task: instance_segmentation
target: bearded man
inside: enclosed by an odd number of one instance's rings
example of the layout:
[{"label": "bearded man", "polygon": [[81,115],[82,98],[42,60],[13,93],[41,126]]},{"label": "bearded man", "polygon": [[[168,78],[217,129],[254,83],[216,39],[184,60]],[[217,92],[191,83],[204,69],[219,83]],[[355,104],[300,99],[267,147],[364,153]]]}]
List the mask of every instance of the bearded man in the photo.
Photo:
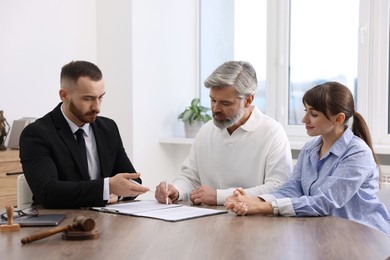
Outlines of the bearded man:
[{"label": "bearded man", "polygon": [[210,97],[213,120],[205,124],[200,130],[195,139],[188,156],[183,163],[181,172],[170,185],[162,181],[156,188],[155,197],[161,203],[171,203],[181,200],[189,200],[194,204],[223,205],[227,197],[231,195],[237,187],[243,188],[249,196],[256,196],[274,191],[287,180],[291,172],[292,162],[290,146],[285,132],[281,124],[261,112],[256,106],[252,105],[257,88],[256,72],[249,62],[241,61],[229,61],[219,66],[204,82],[206,88],[210,89]]},{"label": "bearded man", "polygon": [[61,101],[52,111],[24,128],[20,140],[20,157],[24,174],[33,194],[33,205],[41,205],[46,208],[72,208],[102,206],[108,203],[115,203],[120,197],[132,199],[150,189],[135,183],[141,183],[140,174],[136,172],[124,149],[117,125],[113,120],[105,117],[98,116],[106,89],[101,71],[96,65],[87,61],[73,61],[62,67],[60,78],[60,87],[59,94]]}]

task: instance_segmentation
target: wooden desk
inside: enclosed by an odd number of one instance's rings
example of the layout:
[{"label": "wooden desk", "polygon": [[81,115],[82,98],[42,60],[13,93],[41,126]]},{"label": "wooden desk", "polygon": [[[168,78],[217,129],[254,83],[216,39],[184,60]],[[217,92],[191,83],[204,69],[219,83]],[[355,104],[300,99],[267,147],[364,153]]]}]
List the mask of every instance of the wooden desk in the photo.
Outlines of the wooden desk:
[{"label": "wooden desk", "polygon": [[4,151],[0,151],[0,208],[3,209],[7,205],[16,206],[17,202],[16,201],[16,180],[18,175],[5,175],[10,172],[10,173],[21,172],[22,168],[19,157],[19,150],[6,150]]},{"label": "wooden desk", "polygon": [[151,219],[111,214],[85,210],[41,210],[40,213],[66,213],[67,217],[61,225],[70,224],[75,216],[82,215],[95,219],[97,228],[100,232],[99,240],[77,241],[66,241],[61,239],[61,233],[23,246],[20,242],[21,238],[39,231],[50,228],[23,227],[20,232],[0,233],[0,256],[6,256],[6,260],[21,259],[147,259],[203,259],[352,259],[386,259],[390,254],[390,240],[385,235],[378,231],[357,223],[336,217],[308,218],[298,218],[259,216],[251,216],[239,217],[232,213],[213,216],[172,223]]}]

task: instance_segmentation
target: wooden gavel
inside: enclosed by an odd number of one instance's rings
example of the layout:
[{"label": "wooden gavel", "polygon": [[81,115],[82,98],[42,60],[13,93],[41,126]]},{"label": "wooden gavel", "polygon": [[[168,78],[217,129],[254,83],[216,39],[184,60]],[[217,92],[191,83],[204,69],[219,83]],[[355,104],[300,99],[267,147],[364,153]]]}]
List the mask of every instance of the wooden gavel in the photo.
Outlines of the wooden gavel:
[{"label": "wooden gavel", "polygon": [[74,218],[73,224],[70,225],[57,227],[52,229],[36,233],[32,235],[22,238],[21,242],[22,244],[26,244],[34,241],[42,239],[47,237],[61,232],[73,230],[84,231],[91,231],[93,230],[95,226],[95,222],[93,219],[84,217],[85,216],[79,216]]}]

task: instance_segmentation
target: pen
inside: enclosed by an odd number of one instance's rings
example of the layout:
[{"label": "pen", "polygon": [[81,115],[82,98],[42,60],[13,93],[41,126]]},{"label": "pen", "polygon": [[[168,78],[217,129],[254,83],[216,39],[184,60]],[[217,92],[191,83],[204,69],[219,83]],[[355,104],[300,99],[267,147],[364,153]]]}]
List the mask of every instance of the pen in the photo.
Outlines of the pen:
[{"label": "pen", "polygon": [[168,201],[168,184],[166,180],[165,182],[165,186],[167,194],[166,201],[167,206],[169,204]]}]

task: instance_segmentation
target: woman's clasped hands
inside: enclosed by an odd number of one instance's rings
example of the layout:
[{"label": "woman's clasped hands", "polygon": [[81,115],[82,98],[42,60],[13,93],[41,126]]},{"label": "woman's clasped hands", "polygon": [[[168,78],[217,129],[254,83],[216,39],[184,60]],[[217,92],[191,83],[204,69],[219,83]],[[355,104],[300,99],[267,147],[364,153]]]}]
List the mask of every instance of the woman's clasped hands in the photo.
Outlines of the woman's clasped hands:
[{"label": "woman's clasped hands", "polygon": [[251,197],[247,195],[243,188],[237,188],[233,193],[233,195],[228,197],[225,201],[224,205],[226,209],[230,210],[238,215],[242,216],[249,214],[267,214],[272,213],[272,207],[270,203],[264,202],[261,198],[257,197]]}]

